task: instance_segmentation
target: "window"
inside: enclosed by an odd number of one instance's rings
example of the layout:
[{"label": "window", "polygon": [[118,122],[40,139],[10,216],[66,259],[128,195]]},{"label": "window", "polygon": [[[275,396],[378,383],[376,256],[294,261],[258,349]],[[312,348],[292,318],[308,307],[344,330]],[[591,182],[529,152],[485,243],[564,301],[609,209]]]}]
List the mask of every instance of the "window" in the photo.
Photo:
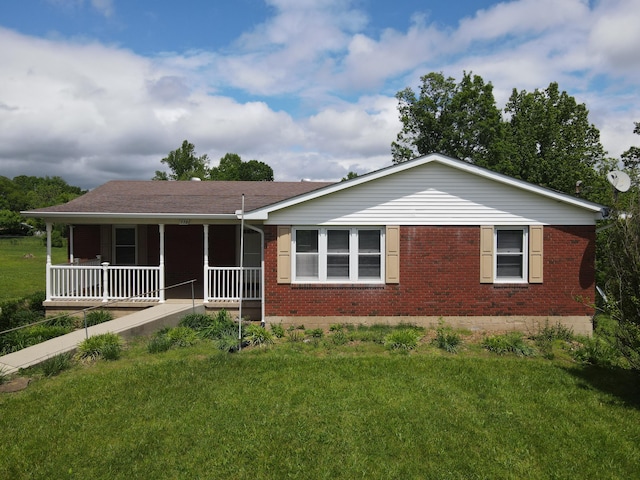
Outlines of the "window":
[{"label": "window", "polygon": [[494,269],[496,282],[526,282],[528,277],[527,270],[527,261],[528,229],[525,227],[495,227],[495,267]]},{"label": "window", "polygon": [[382,230],[378,228],[295,228],[293,238],[295,256],[293,268],[295,281],[348,282],[380,282],[383,278],[382,256],[383,248],[383,237]]},{"label": "window", "polygon": [[114,229],[114,236],[115,240],[114,245],[114,256],[116,265],[136,265],[136,230],[135,226],[116,226]]}]

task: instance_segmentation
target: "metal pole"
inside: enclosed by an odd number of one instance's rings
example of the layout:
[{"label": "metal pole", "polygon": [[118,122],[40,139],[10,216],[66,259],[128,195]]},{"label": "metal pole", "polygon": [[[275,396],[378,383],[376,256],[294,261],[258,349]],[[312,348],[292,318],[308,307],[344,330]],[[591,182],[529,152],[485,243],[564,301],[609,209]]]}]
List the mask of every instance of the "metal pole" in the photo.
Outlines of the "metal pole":
[{"label": "metal pole", "polygon": [[195,314],[195,300],[194,287],[194,283],[195,283],[192,279],[191,284],[192,303],[192,313]]},{"label": "metal pole", "polygon": [[244,280],[243,276],[244,258],[244,213],[245,197],[242,193],[241,221],[240,249],[240,255],[239,296],[239,350],[241,350],[242,344],[242,308],[243,298]]}]

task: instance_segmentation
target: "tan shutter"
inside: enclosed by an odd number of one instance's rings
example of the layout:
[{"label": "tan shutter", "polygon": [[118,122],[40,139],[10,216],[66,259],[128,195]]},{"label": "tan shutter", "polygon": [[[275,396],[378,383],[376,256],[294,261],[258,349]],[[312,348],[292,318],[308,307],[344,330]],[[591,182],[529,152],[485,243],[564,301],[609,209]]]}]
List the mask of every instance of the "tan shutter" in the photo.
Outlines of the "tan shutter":
[{"label": "tan shutter", "polygon": [[480,283],[493,283],[494,279],[493,269],[494,261],[493,255],[494,247],[494,230],[492,226],[480,226]]},{"label": "tan shutter", "polygon": [[287,283],[291,283],[291,226],[277,226],[277,282],[282,284]]},{"label": "tan shutter", "polygon": [[385,282],[391,284],[395,284],[399,283],[399,268],[400,264],[399,262],[400,258],[399,254],[400,244],[400,226],[386,226],[385,245],[386,249],[385,262]]},{"label": "tan shutter", "polygon": [[529,283],[543,283],[543,226],[530,226],[529,229]]}]

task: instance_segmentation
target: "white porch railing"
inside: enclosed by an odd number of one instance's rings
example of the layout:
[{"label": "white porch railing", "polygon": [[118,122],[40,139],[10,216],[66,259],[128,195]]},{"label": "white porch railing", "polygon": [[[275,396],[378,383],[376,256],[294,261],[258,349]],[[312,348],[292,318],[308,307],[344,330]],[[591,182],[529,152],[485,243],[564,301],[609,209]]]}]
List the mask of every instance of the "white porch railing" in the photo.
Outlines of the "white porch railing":
[{"label": "white porch railing", "polygon": [[135,300],[160,300],[160,266],[112,266],[105,262],[100,265],[76,264],[50,265],[49,269],[48,286],[47,290],[49,294],[50,300],[98,300],[107,301],[135,297]]},{"label": "white porch railing", "polygon": [[[139,301],[157,301],[161,300],[160,283],[161,270],[159,266],[127,266],[111,265],[106,262],[96,266],[93,261],[88,263],[51,265],[49,269],[47,291],[49,300],[90,300],[106,302],[112,300],[133,298]],[[208,283],[207,301],[240,301],[240,267],[209,267],[207,271]],[[242,299],[247,300],[260,300],[262,296],[262,269],[258,267],[244,267]]]},{"label": "white porch railing", "polygon": [[[239,301],[240,297],[240,267],[208,267],[208,296],[207,301]],[[243,279],[244,289],[242,293],[243,300],[260,300],[262,289],[262,272],[260,267],[243,267]]]}]

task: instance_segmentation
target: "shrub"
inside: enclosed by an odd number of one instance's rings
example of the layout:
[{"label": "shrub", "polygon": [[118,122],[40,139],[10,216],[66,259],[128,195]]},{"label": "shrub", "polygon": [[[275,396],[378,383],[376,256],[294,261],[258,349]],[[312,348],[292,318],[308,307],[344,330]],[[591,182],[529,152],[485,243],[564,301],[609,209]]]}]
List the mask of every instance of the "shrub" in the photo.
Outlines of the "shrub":
[{"label": "shrub", "polygon": [[449,353],[456,353],[462,341],[459,335],[452,330],[451,328],[443,326],[439,326],[436,331],[436,336],[434,340],[433,339],[433,344]]},{"label": "shrub", "polygon": [[38,344],[50,339],[69,333],[73,330],[72,327],[52,326],[42,324],[24,328],[0,336],[0,354],[6,354],[17,351],[30,346]]},{"label": "shrub", "polygon": [[188,327],[194,330],[201,330],[207,327],[212,324],[213,318],[209,315],[202,313],[192,313],[183,317],[179,322],[178,326]]},{"label": "shrub", "polygon": [[78,347],[78,357],[83,360],[94,360],[101,357],[110,360],[114,360],[120,357],[122,347],[120,338],[117,334],[111,333],[102,334],[93,336],[80,343]]},{"label": "shrub", "polygon": [[311,329],[306,331],[305,333],[311,337],[316,339],[320,339],[324,336],[324,332],[322,328],[318,328],[314,329]]},{"label": "shrub", "polygon": [[172,346],[181,347],[188,347],[194,345],[198,340],[196,331],[188,327],[180,326],[168,329],[165,334],[167,338],[171,341]]},{"label": "shrub", "polygon": [[43,325],[51,326],[55,326],[66,327],[71,328],[71,327],[75,328],[78,319],[73,317],[68,314],[61,314],[56,316],[48,318],[46,323]]},{"label": "shrub", "polygon": [[147,345],[147,351],[150,353],[158,353],[163,352],[169,350],[172,346],[171,338],[170,340],[166,335],[160,335],[156,334],[152,336]]},{"label": "shrub", "polygon": [[522,333],[518,332],[511,332],[506,334],[486,337],[482,342],[482,346],[489,351],[499,354],[513,353],[520,356],[530,356],[534,354],[533,348],[527,344],[523,337]]},{"label": "shrub", "polygon": [[342,345],[346,344],[349,340],[345,332],[341,331],[335,331],[335,332],[330,338],[332,343],[336,345]]},{"label": "shrub", "polygon": [[302,342],[304,339],[304,334],[300,330],[294,329],[290,329],[288,335],[287,340],[290,342],[294,342],[294,343],[298,342]]},{"label": "shrub", "polygon": [[421,336],[416,330],[405,328],[403,329],[396,330],[384,336],[384,344],[387,349],[394,350],[408,351],[417,347],[417,344]]},{"label": "shrub", "polygon": [[270,324],[270,329],[273,334],[276,338],[282,338],[285,336],[285,332],[284,327],[280,324]]},{"label": "shrub", "polygon": [[560,340],[570,342],[574,337],[573,330],[559,323],[555,324],[557,325],[549,326],[548,321],[545,325],[545,327],[532,337],[535,340],[545,340],[549,341]]},{"label": "shrub", "polygon": [[70,368],[72,364],[72,353],[63,353],[49,358],[40,364],[43,374],[47,377],[55,376],[61,372]]},{"label": "shrub", "polygon": [[198,330],[200,337],[211,339],[217,339],[229,335],[233,335],[237,337],[238,326],[229,313],[223,309],[217,313],[214,317],[211,318],[209,324]]},{"label": "shrub", "polygon": [[244,338],[248,341],[250,345],[257,346],[265,346],[273,344],[274,340],[273,333],[269,331],[265,328],[259,325],[251,324],[247,326],[244,332]]},{"label": "shrub", "polygon": [[214,340],[214,344],[216,348],[223,351],[230,352],[237,350],[239,346],[238,332],[226,331]]},{"label": "shrub", "polygon": [[91,326],[99,324],[105,322],[113,320],[113,316],[111,312],[107,310],[102,309],[93,310],[89,311],[86,315],[86,320],[87,326]]},{"label": "shrub", "polygon": [[593,337],[581,339],[580,345],[572,352],[575,360],[581,363],[594,365],[608,368],[619,365],[620,355],[618,349],[603,337],[597,335]]}]

